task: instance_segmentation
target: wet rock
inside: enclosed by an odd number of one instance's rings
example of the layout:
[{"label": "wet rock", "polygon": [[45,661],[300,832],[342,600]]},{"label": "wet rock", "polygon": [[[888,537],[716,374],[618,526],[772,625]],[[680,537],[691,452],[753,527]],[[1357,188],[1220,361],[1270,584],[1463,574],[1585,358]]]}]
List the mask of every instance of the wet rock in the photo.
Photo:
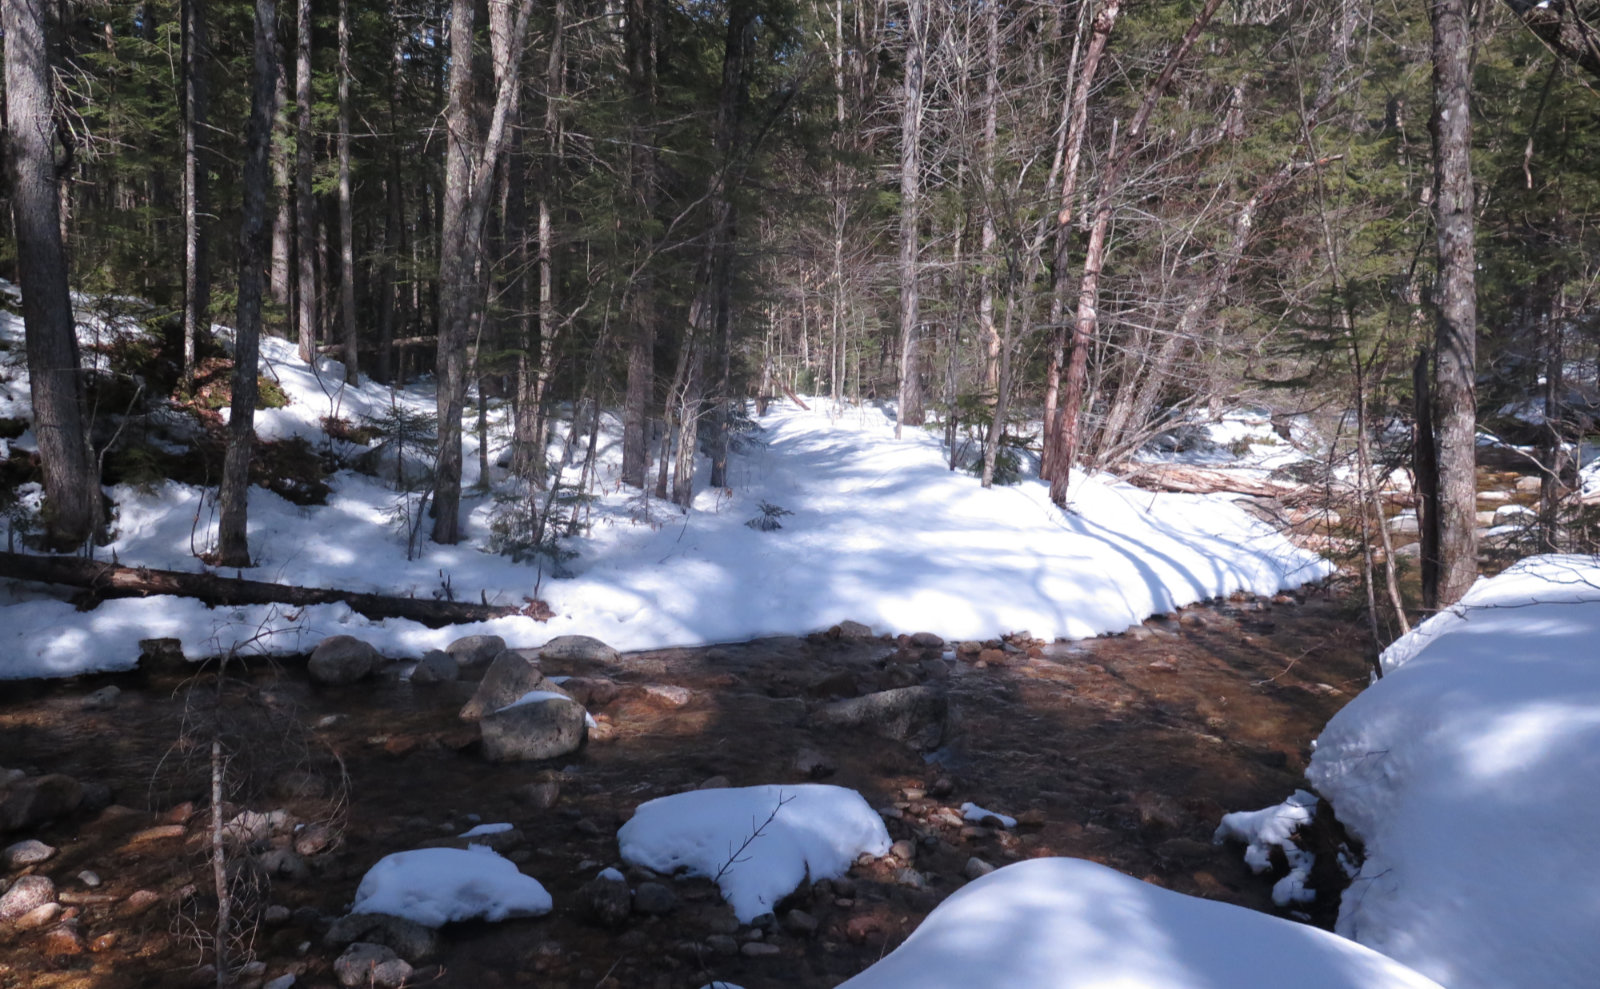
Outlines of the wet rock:
[{"label": "wet rock", "polygon": [[1,854],[6,869],[13,870],[46,861],[57,853],[54,847],[36,839],[29,839],[7,846]]},{"label": "wet rock", "polygon": [[452,682],[458,679],[460,674],[460,666],[456,658],[448,653],[437,650],[429,650],[418,662],[411,674],[410,681],[414,684],[430,684]]},{"label": "wet rock", "polygon": [[575,895],[579,914],[584,920],[602,927],[616,929],[626,925],[632,909],[632,895],[625,881],[619,878],[600,876],[579,887]]},{"label": "wet rock", "polygon": [[262,917],[264,923],[270,926],[280,926],[288,922],[292,915],[292,911],[287,906],[280,904],[269,905],[263,912]]},{"label": "wet rock", "polygon": [[291,989],[296,983],[296,975],[293,973],[286,973],[263,984],[262,989]]},{"label": "wet rock", "polygon": [[334,972],[341,985],[347,987],[398,987],[405,983],[413,973],[412,966],[400,958],[390,948],[374,944],[358,942],[351,945],[334,963]]},{"label": "wet rock", "polygon": [[739,949],[741,954],[749,958],[756,958],[771,957],[781,954],[780,946],[763,941],[750,941],[743,944]]},{"label": "wet rock", "polygon": [[14,783],[0,806],[0,832],[30,830],[77,810],[83,799],[85,788],[73,778],[60,774],[50,774]]},{"label": "wet rock", "polygon": [[857,675],[848,671],[839,671],[824,677],[810,684],[806,689],[808,695],[815,698],[848,698],[857,696],[861,692]]},{"label": "wet rock", "polygon": [[540,659],[568,662],[588,662],[610,664],[620,662],[621,656],[617,651],[602,641],[592,637],[580,635],[564,635],[552,639],[539,648]]},{"label": "wet rock", "polygon": [[355,943],[365,943],[387,947],[409,962],[421,963],[436,957],[442,946],[441,937],[436,930],[401,917],[376,913],[359,913],[345,916],[334,922],[322,939],[327,947],[341,947]]},{"label": "wet rock", "polygon": [[850,641],[869,640],[875,638],[871,628],[863,623],[850,620],[846,620],[830,628],[828,633],[830,637]]},{"label": "wet rock", "polygon": [[43,904],[24,914],[12,922],[12,926],[19,931],[36,930],[53,924],[63,913],[63,908],[61,904],[53,902]]},{"label": "wet rock", "polygon": [[655,706],[663,708],[679,708],[687,705],[691,699],[691,693],[687,688],[673,685],[649,684],[642,687],[644,699]]},{"label": "wet rock", "polygon": [[302,828],[295,836],[294,849],[300,855],[310,857],[324,853],[337,845],[340,837],[337,831],[325,824],[313,823]]},{"label": "wet rock", "polygon": [[102,880],[98,873],[91,870],[83,870],[75,876],[81,884],[91,889],[97,888],[102,885]]},{"label": "wet rock", "polygon": [[907,641],[910,645],[920,649],[942,649],[945,643],[941,636],[928,632],[919,632],[910,636]]},{"label": "wet rock", "polygon": [[527,761],[554,758],[573,752],[582,746],[586,736],[585,711],[575,702],[563,696],[503,708],[483,716],[480,722],[485,757],[494,762]]},{"label": "wet rock", "polygon": [[275,848],[263,853],[256,860],[269,878],[298,882],[309,878],[312,871],[302,856],[287,848]]},{"label": "wet rock", "polygon": [[448,645],[444,651],[448,655],[462,668],[471,668],[491,662],[502,652],[506,650],[506,642],[498,635],[470,635],[455,640]]},{"label": "wet rock", "polygon": [[545,810],[551,808],[558,802],[560,795],[560,783],[553,781],[536,781],[513,788],[511,795],[517,801],[535,810]]},{"label": "wet rock", "polygon": [[153,674],[185,673],[189,665],[183,653],[180,640],[176,638],[150,638],[138,641],[141,652],[137,662],[137,667],[142,673]]},{"label": "wet rock", "polygon": [[837,768],[834,762],[821,752],[811,747],[801,748],[797,754],[793,764],[795,771],[805,778],[812,779],[821,779],[833,775]]},{"label": "wet rock", "polygon": [[819,924],[815,917],[803,910],[794,909],[786,912],[781,922],[785,931],[804,937],[810,937],[817,931]]},{"label": "wet rock", "polygon": [[0,898],[0,923],[8,923],[44,905],[55,901],[55,885],[48,877],[37,875],[28,875],[17,879]]},{"label": "wet rock", "polygon": [[528,693],[537,690],[565,695],[565,691],[543,675],[537,662],[514,650],[507,650],[501,652],[491,663],[473,695],[460,711],[459,716],[462,720],[476,721],[513,703]]},{"label": "wet rock", "polygon": [[947,698],[943,691],[931,686],[924,685],[893,689],[830,703],[817,709],[809,718],[813,725],[832,728],[858,728],[923,749],[935,749],[943,737],[948,710]]},{"label": "wet rock", "polygon": [[963,869],[963,875],[969,880],[975,880],[996,870],[996,866],[976,856],[968,858]]},{"label": "wet rock", "polygon": [[42,953],[51,957],[71,956],[84,953],[86,946],[81,935],[75,927],[63,923],[49,931],[44,937],[41,947]]},{"label": "wet rock", "polygon": [[977,654],[975,665],[985,667],[1001,666],[1005,665],[1009,657],[1003,649],[984,649]]},{"label": "wet rock", "polygon": [[676,910],[678,906],[678,899],[675,893],[666,885],[656,882],[642,882],[635,888],[633,905],[635,910],[642,914],[653,915],[666,915]]},{"label": "wet rock", "polygon": [[81,702],[82,710],[90,712],[108,710],[115,707],[122,690],[114,685],[109,685],[92,692],[85,696]]},{"label": "wet rock", "polygon": [[706,937],[705,944],[715,954],[723,956],[731,956],[737,954],[739,950],[739,944],[735,938],[726,934],[711,934]]},{"label": "wet rock", "polygon": [[559,686],[587,709],[593,710],[609,704],[617,698],[621,689],[615,681],[601,677],[571,677],[562,682]]},{"label": "wet rock", "polygon": [[142,913],[161,901],[160,894],[148,889],[140,889],[129,895],[123,903],[119,913],[125,917],[131,917]]},{"label": "wet rock", "polygon": [[352,636],[346,635],[335,635],[323,639],[313,651],[308,664],[308,674],[313,681],[324,684],[335,685],[354,683],[368,676],[379,663],[378,653],[372,646]]}]

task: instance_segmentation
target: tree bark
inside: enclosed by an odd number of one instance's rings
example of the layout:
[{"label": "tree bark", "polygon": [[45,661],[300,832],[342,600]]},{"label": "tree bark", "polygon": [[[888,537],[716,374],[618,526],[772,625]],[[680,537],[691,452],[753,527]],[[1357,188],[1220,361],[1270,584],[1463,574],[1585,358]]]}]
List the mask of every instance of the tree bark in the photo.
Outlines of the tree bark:
[{"label": "tree bark", "polygon": [[[654,390],[654,358],[658,319],[654,280],[650,262],[652,246],[641,239],[635,246],[635,274],[629,289],[629,340],[623,418],[623,445],[621,478],[624,484],[644,488],[649,464],[649,410]],[[633,204],[645,218],[654,215],[656,206],[656,159],[649,125],[655,113],[656,50],[654,0],[628,0],[626,12],[624,43],[633,132],[629,157],[629,179]]]},{"label": "tree bark", "polygon": [[339,0],[338,41],[339,74],[338,85],[338,128],[337,145],[339,196],[338,206],[340,233],[340,313],[344,348],[345,382],[352,385],[359,383],[358,338],[356,318],[354,244],[350,149],[350,84],[351,78],[348,0]]},{"label": "tree bark", "polygon": [[1504,0],[1506,6],[1514,12],[1524,25],[1561,58],[1576,65],[1592,76],[1600,78],[1600,31],[1580,18],[1575,0]]},{"label": "tree bark", "polygon": [[1471,586],[1477,575],[1475,439],[1475,367],[1476,311],[1473,180],[1471,170],[1470,70],[1471,38],[1467,0],[1432,0],[1434,110],[1431,121],[1435,150],[1435,216],[1438,251],[1437,315],[1435,338],[1436,425],[1440,483],[1437,522],[1439,541],[1439,608],[1454,604]]},{"label": "tree bark", "polygon": [[[0,578],[34,581],[87,588],[93,599],[170,595],[197,599],[210,606],[233,606],[276,603],[296,606],[341,603],[372,619],[404,618],[433,627],[522,615],[545,621],[550,612],[542,603],[529,600],[522,606],[495,605],[350,592],[335,588],[301,587],[262,581],[231,578],[213,573],[195,573],[123,566],[72,557],[48,557],[0,551]],[[258,5],[271,5],[271,0],[258,0]]]},{"label": "tree bark", "polygon": [[46,538],[52,546],[76,549],[92,537],[101,522],[101,494],[86,427],[74,314],[68,289],[67,259],[62,234],[60,193],[53,154],[54,121],[46,0],[4,0],[0,22],[4,29],[6,139],[11,181],[11,200],[33,412],[33,426],[44,476]]},{"label": "tree bark", "polygon": [[[1001,343],[995,320],[995,283],[998,260],[995,255],[997,233],[994,213],[997,207],[996,172],[995,168],[999,93],[999,1],[991,0],[985,4],[985,80],[981,156],[983,203],[983,220],[980,233],[979,331],[983,344],[983,388],[986,395],[992,395],[999,405]],[[992,469],[992,456],[986,454],[984,487],[988,487]]]},{"label": "tree bark", "polygon": [[182,31],[182,66],[184,90],[184,190],[185,238],[184,337],[183,377],[186,387],[193,388],[198,340],[209,328],[209,271],[205,217],[210,212],[206,152],[201,135],[208,126],[208,88],[205,72],[209,57],[204,15],[204,0],[183,0],[181,7]]},{"label": "tree bark", "polygon": [[316,216],[313,186],[314,144],[312,125],[312,23],[311,0],[297,0],[297,45],[295,89],[296,117],[295,164],[294,168],[297,266],[296,293],[297,326],[300,358],[309,363],[314,359],[317,334],[316,251]]},{"label": "tree bark", "polygon": [[919,426],[926,420],[918,348],[919,307],[919,233],[921,178],[921,140],[927,18],[927,0],[907,0],[903,84],[901,111],[899,253],[899,323],[900,351],[896,425],[896,438],[901,438],[904,425]]},{"label": "tree bark", "polygon": [[[273,189],[276,197],[276,212],[271,234],[270,292],[273,303],[287,308],[293,301],[294,189],[289,145],[291,124],[288,115],[289,102],[286,53],[280,46],[274,53],[273,60],[277,66],[274,84],[274,134],[271,150],[271,162]],[[294,314],[290,311],[289,318],[291,323]]]},{"label": "tree bark", "polygon": [[219,500],[218,560],[224,566],[243,567],[251,565],[247,535],[249,470],[255,439],[253,421],[257,399],[257,368],[260,336],[264,265],[267,260],[266,196],[278,74],[275,0],[255,0],[253,65],[244,175],[244,202],[239,235],[238,290],[229,436]]}]

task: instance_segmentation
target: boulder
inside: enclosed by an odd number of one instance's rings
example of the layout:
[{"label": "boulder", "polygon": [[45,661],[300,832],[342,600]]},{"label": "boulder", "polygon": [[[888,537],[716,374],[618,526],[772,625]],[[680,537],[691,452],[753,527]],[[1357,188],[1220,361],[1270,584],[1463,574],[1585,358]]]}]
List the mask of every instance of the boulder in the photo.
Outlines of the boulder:
[{"label": "boulder", "polygon": [[489,666],[473,695],[461,709],[459,716],[462,720],[474,721],[515,702],[528,693],[537,690],[566,695],[562,688],[544,677],[537,662],[514,650],[505,650],[500,653]]},{"label": "boulder", "polygon": [[483,716],[480,721],[484,755],[492,762],[525,761],[555,758],[572,752],[581,747],[586,737],[586,711],[570,698],[560,696],[500,708]]},{"label": "boulder", "polygon": [[603,874],[580,887],[576,894],[579,914],[588,922],[604,927],[618,928],[626,925],[632,909],[632,895],[625,880],[612,873],[610,876]]},{"label": "boulder", "polygon": [[451,642],[444,650],[463,668],[476,667],[490,662],[506,649],[506,642],[498,635],[470,635]]},{"label": "boulder", "polygon": [[871,628],[865,624],[851,620],[846,620],[833,627],[829,630],[830,637],[847,640],[867,640],[875,638]]},{"label": "boulder", "polygon": [[29,875],[17,879],[0,898],[0,924],[10,923],[38,908],[55,901],[55,885],[47,876]]},{"label": "boulder", "polygon": [[438,954],[442,943],[437,930],[401,917],[378,913],[359,913],[347,915],[335,922],[323,937],[323,943],[329,947],[341,947],[357,942],[380,945],[391,949],[401,957],[412,963],[420,963],[431,960]]},{"label": "boulder", "polygon": [[149,674],[172,673],[184,673],[188,668],[188,662],[182,650],[181,639],[165,637],[139,640],[140,654],[136,664],[140,672]]},{"label": "boulder", "polygon": [[346,635],[335,635],[322,640],[311,654],[308,670],[311,679],[319,683],[335,685],[353,683],[369,675],[378,664],[379,658],[377,651],[370,645],[352,636]]},{"label": "boulder", "polygon": [[571,662],[617,663],[621,657],[616,650],[596,638],[580,635],[563,635],[550,640],[538,649],[541,659]]},{"label": "boulder", "polygon": [[942,649],[945,643],[941,636],[929,632],[919,632],[910,636],[908,641],[910,645],[920,649]]},{"label": "boulder", "polygon": [[616,699],[620,692],[618,684],[611,679],[600,677],[569,677],[560,684],[561,688],[586,708],[591,710],[603,707]]},{"label": "boulder", "polygon": [[936,748],[943,737],[949,702],[943,691],[925,684],[887,690],[833,702],[822,706],[812,713],[809,719],[813,725],[834,728],[857,728],[922,749]]},{"label": "boulder", "polygon": [[444,651],[430,650],[419,661],[411,674],[410,681],[415,684],[429,684],[456,681],[459,677],[460,665],[455,657]]},{"label": "boulder", "polygon": [[0,856],[4,861],[5,868],[12,870],[43,862],[54,856],[57,849],[37,839],[27,839],[6,847]]},{"label": "boulder", "polygon": [[669,887],[659,882],[647,881],[639,884],[634,892],[633,906],[637,912],[647,915],[666,915],[676,910],[678,906],[677,894]]},{"label": "boulder", "polygon": [[334,962],[334,972],[341,985],[347,987],[398,987],[407,982],[413,973],[412,966],[397,956],[395,952],[387,947],[368,943],[358,942],[353,944]]},{"label": "boulder", "polygon": [[73,778],[59,774],[51,774],[13,783],[0,806],[0,833],[32,829],[77,810],[83,800],[85,788]]}]

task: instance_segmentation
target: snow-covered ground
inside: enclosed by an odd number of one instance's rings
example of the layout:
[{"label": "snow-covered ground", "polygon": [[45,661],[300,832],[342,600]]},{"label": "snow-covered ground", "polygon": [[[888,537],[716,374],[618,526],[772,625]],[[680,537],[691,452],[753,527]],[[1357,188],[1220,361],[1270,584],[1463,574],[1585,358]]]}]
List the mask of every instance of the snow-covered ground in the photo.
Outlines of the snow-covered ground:
[{"label": "snow-covered ground", "polygon": [[1234,906],[1171,892],[1084,860],[1043,857],[1010,865],[961,888],[938,906],[899,948],[839,989],[973,989],[977,987],[1026,987],[1030,989],[1280,989],[1440,989],[1435,983],[1376,952],[1322,930]]},{"label": "snow-covered ground", "polygon": [[[241,575],[289,584],[427,597],[451,593],[456,599],[517,605],[542,597],[556,613],[547,624],[520,617],[433,631],[409,621],[372,622],[343,606],[206,608],[189,599],[116,599],[82,613],[37,587],[0,590],[0,679],[130,668],[145,637],[175,637],[193,658],[236,647],[282,654],[306,652],[326,634],[352,633],[394,657],[416,657],[465,633],[498,633],[514,646],[535,646],[558,634],[587,633],[626,650],[811,632],[851,618],[883,631],[931,631],[949,638],[988,638],[1019,630],[1041,637],[1081,637],[1119,631],[1153,614],[1235,591],[1269,593],[1322,578],[1329,564],[1295,547],[1221,496],[1154,494],[1099,477],[1075,478],[1071,512],[1057,511],[1036,479],[984,492],[968,474],[949,471],[938,437],[915,429],[896,442],[891,418],[877,407],[804,410],[785,402],[773,406],[729,461],[729,489],[707,489],[704,464],[694,511],[686,514],[621,486],[617,422],[604,416],[590,532],[566,543],[577,554],[564,580],[485,549],[495,502],[490,494],[469,492],[464,500],[465,543],[445,547],[424,542],[413,560],[391,515],[401,495],[381,480],[348,470],[333,476],[326,506],[299,507],[260,487],[251,490],[250,541],[258,564]],[[344,388],[339,364],[323,359],[315,371],[298,360],[288,340],[263,339],[262,372],[278,382],[292,403],[257,413],[263,438],[301,436],[349,457],[364,448],[326,438],[321,421],[330,414],[354,421],[394,405],[431,412],[434,398],[426,381],[397,393],[373,382]],[[97,554],[127,564],[198,571],[215,528],[214,491],[168,481],[153,490],[115,487],[117,539]],[[749,527],[764,502],[786,510],[780,530],[765,533]],[[477,441],[468,429],[464,483],[478,482]],[[502,459],[507,428],[496,409],[490,459]],[[563,452],[559,429],[551,453]]]},{"label": "snow-covered ground", "polygon": [[1588,557],[1535,557],[1475,586],[1458,606],[1428,620],[1383,653],[1385,676],[1334,716],[1319,739],[1307,776],[1349,830],[1365,843],[1365,864],[1343,897],[1337,930],[1457,989],[1502,989],[1513,986],[1579,989],[1600,984],[1600,870],[1592,841],[1600,812],[1600,561]]}]

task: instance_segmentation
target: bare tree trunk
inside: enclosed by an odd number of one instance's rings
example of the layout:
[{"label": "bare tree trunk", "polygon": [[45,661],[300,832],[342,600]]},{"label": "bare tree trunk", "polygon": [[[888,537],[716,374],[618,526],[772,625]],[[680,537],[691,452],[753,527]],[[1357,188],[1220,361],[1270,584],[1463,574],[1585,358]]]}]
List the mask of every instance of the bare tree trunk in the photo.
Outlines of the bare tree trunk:
[{"label": "bare tree trunk", "polygon": [[312,24],[311,0],[297,0],[297,47],[295,89],[296,113],[295,198],[297,275],[296,292],[299,357],[308,363],[315,358],[317,338],[316,247],[316,217],[313,184],[312,78],[311,56]]},{"label": "bare tree trunk", "polygon": [[[997,403],[1000,384],[1000,338],[995,322],[995,271],[997,260],[994,253],[997,236],[994,212],[997,207],[995,172],[999,86],[999,1],[991,0],[985,4],[985,81],[981,159],[983,200],[983,220],[980,236],[979,331],[983,344],[983,387],[985,394],[994,396]],[[986,455],[985,488],[992,474],[991,457]]]},{"label": "bare tree trunk", "polygon": [[1470,588],[1477,575],[1475,439],[1475,370],[1476,310],[1473,181],[1471,171],[1470,69],[1471,37],[1467,0],[1431,0],[1434,102],[1432,121],[1436,160],[1435,203],[1439,273],[1437,290],[1436,357],[1437,445],[1440,481],[1437,521],[1439,536],[1439,572],[1438,607],[1453,605]]},{"label": "bare tree trunk", "polygon": [[919,312],[919,283],[920,155],[927,18],[927,0],[907,0],[905,61],[901,110],[900,189],[899,326],[900,342],[899,385],[897,401],[896,438],[900,438],[904,424],[920,426],[925,418],[918,348]]},{"label": "bare tree trunk", "polygon": [[1413,462],[1419,527],[1421,600],[1424,609],[1432,611],[1438,607],[1439,561],[1438,548],[1439,530],[1437,522],[1439,491],[1439,472],[1433,420],[1433,404],[1431,392],[1432,363],[1430,350],[1424,349],[1417,354],[1413,370],[1414,408],[1416,422],[1413,443]]},{"label": "bare tree trunk", "polygon": [[46,539],[55,547],[76,548],[92,537],[101,520],[101,496],[86,428],[74,317],[68,289],[67,260],[61,232],[61,201],[52,149],[54,133],[48,37],[48,6],[45,0],[4,0],[4,10],[7,156],[10,162],[11,201],[17,253],[17,271],[21,289],[34,430],[44,475]]},{"label": "bare tree trunk", "polygon": [[255,0],[251,101],[243,179],[244,197],[239,239],[238,297],[229,435],[219,499],[218,563],[225,566],[244,567],[251,565],[247,535],[249,471],[255,437],[253,422],[257,398],[257,375],[264,267],[267,257],[266,193],[269,181],[269,157],[273,126],[277,53],[275,0]]},{"label": "bare tree trunk", "polygon": [[1562,314],[1559,310],[1552,299],[1544,316],[1545,382],[1544,407],[1544,462],[1541,477],[1540,504],[1540,547],[1543,552],[1558,552],[1561,523],[1561,511],[1567,468],[1567,449],[1565,444],[1562,399],[1564,391],[1564,348],[1562,344]]},{"label": "bare tree trunk", "polygon": [[1056,415],[1049,496],[1056,505],[1065,507],[1070,472],[1081,437],[1081,411],[1087,383],[1087,358],[1098,320],[1099,280],[1104,264],[1107,238],[1123,171],[1139,144],[1153,107],[1168,89],[1175,71],[1219,6],[1222,0],[1207,0],[1147,92],[1127,131],[1123,148],[1112,152],[1096,198],[1096,207],[1086,250],[1063,395]]},{"label": "bare tree trunk", "polygon": [[292,170],[289,150],[291,125],[288,116],[287,58],[281,48],[273,55],[277,73],[274,83],[274,136],[271,149],[272,182],[277,205],[271,236],[270,292],[275,305],[290,306],[293,293],[293,276],[294,200]]},{"label": "bare tree trunk", "polygon": [[337,156],[338,160],[340,249],[340,307],[344,349],[345,381],[353,386],[359,382],[358,353],[358,338],[355,307],[355,279],[353,215],[350,169],[350,82],[351,78],[348,0],[339,0],[338,41],[339,74],[338,87],[338,117]]},{"label": "bare tree trunk", "polygon": [[[438,446],[432,540],[446,545],[460,541],[461,421],[465,398],[467,348],[476,298],[482,287],[478,275],[483,246],[483,231],[494,185],[493,180],[520,77],[520,65],[532,4],[526,1],[520,6],[506,46],[504,71],[496,71],[499,80],[488,132],[477,150],[474,136],[473,61],[469,56],[450,59],[449,103],[445,114],[448,137],[445,195],[441,227],[437,351],[437,380]],[[451,47],[454,54],[470,55],[475,14],[473,0],[452,0]]]},{"label": "bare tree trunk", "polygon": [[204,0],[182,0],[182,61],[184,88],[184,197],[185,228],[184,383],[187,388],[193,388],[198,339],[208,330],[209,292],[209,272],[205,217],[210,208],[207,186],[207,167],[201,133],[207,128],[208,92],[205,71],[209,58],[204,16]]},{"label": "bare tree trunk", "polygon": [[[1092,23],[1089,42],[1076,72],[1071,95],[1067,102],[1067,123],[1061,194],[1056,216],[1051,304],[1048,319],[1053,335],[1047,368],[1044,410],[1044,430],[1040,477],[1045,480],[1053,479],[1059,426],[1059,394],[1062,364],[1068,339],[1065,308],[1069,285],[1069,265],[1071,238],[1082,158],[1082,149],[1087,129],[1088,102],[1108,40],[1120,11],[1121,0],[1104,0]],[[1077,62],[1079,51],[1075,44],[1072,61]]]}]

